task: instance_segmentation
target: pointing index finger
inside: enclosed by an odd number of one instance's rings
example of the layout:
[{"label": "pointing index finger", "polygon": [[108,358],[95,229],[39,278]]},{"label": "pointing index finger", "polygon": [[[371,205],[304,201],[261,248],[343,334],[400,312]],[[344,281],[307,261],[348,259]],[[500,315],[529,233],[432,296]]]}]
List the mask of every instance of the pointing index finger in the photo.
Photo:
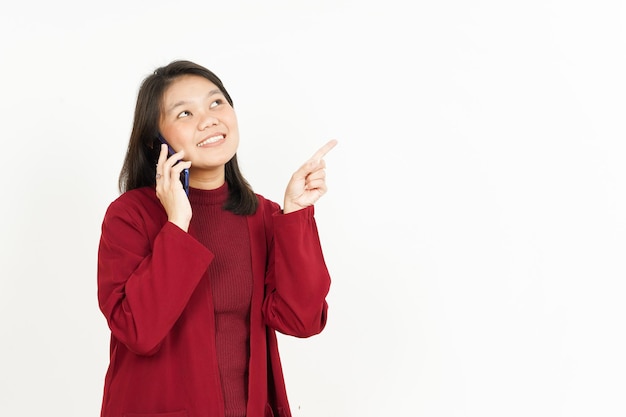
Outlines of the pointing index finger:
[{"label": "pointing index finger", "polygon": [[311,159],[316,161],[320,161],[331,149],[335,147],[338,142],[336,141],[338,140],[333,139],[328,142],[323,146],[315,153]]}]

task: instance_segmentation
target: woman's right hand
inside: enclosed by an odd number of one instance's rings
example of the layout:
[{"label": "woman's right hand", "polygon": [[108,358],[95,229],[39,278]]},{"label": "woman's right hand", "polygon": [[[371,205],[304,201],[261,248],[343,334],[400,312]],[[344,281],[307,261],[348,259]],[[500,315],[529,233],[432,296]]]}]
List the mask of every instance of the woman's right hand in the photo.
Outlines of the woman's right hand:
[{"label": "woman's right hand", "polygon": [[182,170],[191,166],[191,161],[181,161],[184,155],[184,151],[177,152],[168,158],[168,145],[162,144],[160,153],[156,169],[156,193],[168,216],[168,220],[187,232],[192,215],[191,205],[180,180],[180,175]]}]

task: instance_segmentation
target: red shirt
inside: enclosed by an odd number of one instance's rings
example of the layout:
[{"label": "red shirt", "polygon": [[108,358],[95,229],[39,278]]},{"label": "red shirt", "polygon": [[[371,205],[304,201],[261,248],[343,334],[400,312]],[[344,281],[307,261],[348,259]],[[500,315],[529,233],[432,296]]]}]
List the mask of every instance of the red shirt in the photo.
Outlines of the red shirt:
[{"label": "red shirt", "polygon": [[[193,226],[188,234],[170,222],[153,189],[147,187],[126,192],[110,205],[104,218],[98,257],[98,300],[111,330],[110,364],[105,379],[101,417],[115,417],[165,413],[168,417],[225,416],[225,410],[217,349],[215,304],[211,292],[211,265],[217,256],[198,240]],[[321,332],[326,323],[327,305],[325,299],[329,289],[330,279],[323,257],[312,207],[284,215],[277,204],[259,196],[259,208],[254,215],[245,216],[249,237],[252,278],[252,294],[250,306],[247,416],[291,416],[274,331],[299,337],[308,337]],[[192,206],[196,217],[201,208]]]}]

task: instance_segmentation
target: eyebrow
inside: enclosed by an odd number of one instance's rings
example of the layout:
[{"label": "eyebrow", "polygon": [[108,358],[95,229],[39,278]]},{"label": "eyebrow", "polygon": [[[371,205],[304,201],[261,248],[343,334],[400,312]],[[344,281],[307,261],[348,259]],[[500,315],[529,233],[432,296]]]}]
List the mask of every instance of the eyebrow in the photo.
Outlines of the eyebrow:
[{"label": "eyebrow", "polygon": [[[183,100],[176,102],[169,107],[166,111],[166,113],[168,113],[180,106],[182,106],[187,104],[190,102]],[[218,95],[223,95],[223,92],[219,89],[213,89],[207,93],[206,98],[210,98],[211,96]]]}]

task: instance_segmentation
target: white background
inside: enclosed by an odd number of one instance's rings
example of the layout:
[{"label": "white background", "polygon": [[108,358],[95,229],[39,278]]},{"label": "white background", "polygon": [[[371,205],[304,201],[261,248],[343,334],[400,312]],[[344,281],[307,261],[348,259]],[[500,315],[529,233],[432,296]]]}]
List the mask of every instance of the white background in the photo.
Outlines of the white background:
[{"label": "white background", "polygon": [[626,142],[626,4],[622,1],[529,0],[525,1],[219,1],[4,2],[0,9],[0,131],[3,150],[0,162],[0,416],[98,416],[108,356],[108,329],[96,301],[96,260],[100,226],[106,207],[117,195],[117,179],[130,131],[137,90],[145,75],[175,59],[191,59],[217,72],[234,99],[241,127],[240,163],[255,190],[278,202],[291,173],[328,139],[337,138],[340,144],[327,156],[329,192],[315,208],[332,282],[328,327],[321,335],[303,340],[280,337],[282,355],[294,417],[445,416],[626,416],[626,284]]}]

